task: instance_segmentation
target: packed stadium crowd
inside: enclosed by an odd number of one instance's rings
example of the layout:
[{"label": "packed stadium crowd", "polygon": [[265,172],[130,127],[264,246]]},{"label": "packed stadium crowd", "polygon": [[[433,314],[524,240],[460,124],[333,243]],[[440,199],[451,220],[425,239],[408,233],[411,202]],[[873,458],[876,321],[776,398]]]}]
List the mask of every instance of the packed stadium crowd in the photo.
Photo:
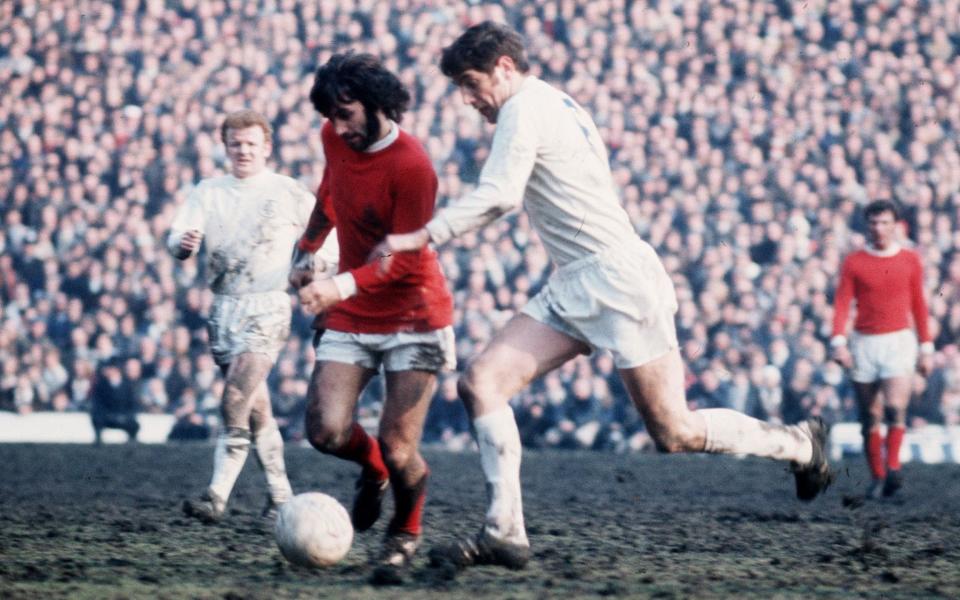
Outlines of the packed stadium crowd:
[{"label": "packed stadium crowd", "polygon": [[[915,379],[909,424],[960,425],[960,94],[960,3],[917,0],[702,1],[554,0],[479,2],[336,0],[302,3],[291,0],[127,0],[25,1],[0,5],[0,299],[0,409],[19,412],[88,410],[104,369],[119,370],[123,397],[136,399],[137,411],[176,414],[179,435],[205,437],[215,425],[223,382],[207,347],[206,318],[211,302],[200,260],[175,261],[163,246],[172,217],[194,183],[227,170],[217,128],[224,113],[247,107],[264,113],[275,128],[273,167],[314,189],[321,176],[320,119],[307,99],[314,69],[333,53],[349,49],[377,54],[411,90],[414,104],[400,125],[423,143],[439,175],[439,205],[471,188],[486,155],[490,130],[438,71],[438,56],[465,25],[491,18],[514,25],[527,39],[534,74],[563,88],[590,111],[608,145],[613,174],[634,227],[660,254],[678,290],[678,336],[688,368],[687,401],[694,407],[730,407],[773,422],[794,423],[813,414],[834,422],[857,420],[851,385],[842,367],[828,359],[833,295],[843,255],[864,245],[862,208],[869,200],[890,199],[903,209],[902,240],[921,254],[936,348],[934,373]],[[463,365],[543,284],[551,265],[525,214],[516,214],[438,250],[454,298],[458,359]],[[651,446],[642,421],[626,395],[609,353],[572,360],[512,401],[525,445],[634,450]],[[269,380],[278,419],[288,440],[302,438],[304,399],[313,361],[309,316],[295,309],[293,332]],[[469,443],[469,425],[451,373],[443,378],[427,420],[425,440],[460,449]],[[361,401],[361,418],[376,415],[383,392],[378,378]]]}]

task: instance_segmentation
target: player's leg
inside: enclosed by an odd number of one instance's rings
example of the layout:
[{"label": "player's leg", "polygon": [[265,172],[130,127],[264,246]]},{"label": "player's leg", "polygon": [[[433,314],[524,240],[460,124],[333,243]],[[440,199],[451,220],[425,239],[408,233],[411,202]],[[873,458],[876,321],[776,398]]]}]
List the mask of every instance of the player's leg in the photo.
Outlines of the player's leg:
[{"label": "player's leg", "polygon": [[327,360],[317,360],[307,394],[307,406],[305,424],[307,438],[313,447],[324,453],[357,463],[362,467],[352,511],[353,528],[361,532],[370,528],[379,517],[381,504],[389,483],[389,475],[382,458],[378,441],[367,433],[353,418],[359,396],[370,380],[377,373],[374,369],[359,365]]},{"label": "player's leg", "polygon": [[[650,433],[659,448],[667,452],[703,452],[750,455],[791,461],[797,474],[797,494],[803,500],[813,499],[832,479],[824,456],[825,430],[818,422],[787,426],[769,424],[730,409],[705,409],[691,412],[687,407],[683,384],[683,365],[678,348],[673,348],[663,355],[640,366],[621,368],[619,372],[632,399],[642,415]],[[815,472],[807,473],[812,468]]]},{"label": "player's leg", "polygon": [[884,438],[882,428],[884,412],[880,382],[860,382],[854,381],[853,384],[862,432],[864,452],[871,475],[871,481],[867,488],[866,495],[870,498],[878,498],[881,494],[882,487],[886,476],[886,468],[884,458]]},{"label": "player's leg", "polygon": [[887,471],[882,491],[883,496],[892,496],[902,487],[903,481],[901,473],[900,452],[905,433],[907,408],[909,403],[912,384],[910,375],[884,379],[880,381],[881,394],[886,405],[887,427],[887,433],[885,446]]},{"label": "player's leg", "polygon": [[269,496],[267,504],[263,512],[263,516],[272,519],[276,514],[277,508],[291,498],[293,494],[286,472],[284,457],[284,441],[272,412],[272,407],[267,384],[264,380],[253,394],[250,422],[257,459],[265,475]]},{"label": "player's leg", "polygon": [[436,561],[450,561],[459,566],[474,564],[499,564],[513,568],[523,568],[529,558],[529,545],[523,519],[520,478],[521,448],[519,432],[508,400],[535,379],[579,354],[587,353],[590,349],[586,344],[524,314],[512,318],[494,337],[484,351],[472,360],[458,382],[458,390],[470,415],[480,454],[481,465],[487,484],[489,506],[482,531],[476,539],[462,540],[454,546],[436,549],[430,556]]},{"label": "player's leg", "polygon": [[384,461],[388,469],[394,498],[395,512],[386,532],[383,550],[377,560],[378,567],[373,576],[376,583],[398,583],[402,581],[401,572],[408,565],[419,545],[422,532],[421,522],[429,469],[419,450],[419,442],[422,436],[424,421],[437,385],[436,372],[415,370],[391,371],[386,373],[386,397],[380,422],[379,441]]},{"label": "player's leg", "polygon": [[123,428],[128,437],[128,443],[136,442],[138,433],[140,429],[140,425],[135,414],[130,414],[125,423]]},{"label": "player's leg", "polygon": [[252,436],[249,424],[253,396],[259,386],[265,381],[274,361],[269,355],[249,352],[244,352],[233,357],[228,364],[220,365],[225,372],[225,382],[221,405],[221,413],[224,427],[218,436],[215,447],[213,472],[209,486],[199,501],[186,501],[183,512],[205,521],[216,521],[222,516],[231,492],[248,456]]},{"label": "player's leg", "polygon": [[94,430],[94,445],[98,446],[102,445],[102,432],[105,427],[104,422],[104,418],[102,412],[95,409],[91,414],[91,423]]}]

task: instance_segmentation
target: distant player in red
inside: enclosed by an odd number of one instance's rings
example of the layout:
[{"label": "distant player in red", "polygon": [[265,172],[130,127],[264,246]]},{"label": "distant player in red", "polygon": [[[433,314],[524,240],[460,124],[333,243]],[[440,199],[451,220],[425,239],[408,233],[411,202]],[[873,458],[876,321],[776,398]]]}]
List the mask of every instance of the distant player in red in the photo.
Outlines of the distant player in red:
[{"label": "distant player in red", "polygon": [[[868,227],[868,246],[845,257],[836,294],[831,344],[833,359],[849,369],[859,407],[866,454],[872,477],[867,493],[870,498],[894,495],[903,483],[900,467],[899,454],[905,430],[905,418],[911,390],[911,377],[916,367],[922,375],[928,375],[932,367],[933,344],[928,325],[928,312],[923,290],[922,264],[918,253],[899,246],[895,237],[898,213],[894,203],[880,200],[870,203],[865,210]],[[856,316],[848,347],[846,330],[851,300],[856,300]],[[886,413],[888,429],[885,441],[881,427]]]},{"label": "distant player in red", "polygon": [[[308,393],[306,427],[311,444],[319,450],[362,465],[352,517],[356,531],[368,530],[377,519],[387,486],[393,486],[395,508],[373,576],[385,583],[399,583],[419,543],[428,468],[418,449],[426,413],[435,390],[438,371],[456,368],[452,321],[452,301],[434,251],[426,249],[396,257],[387,268],[367,263],[368,254],[386,235],[418,230],[433,216],[438,180],[423,146],[397,125],[411,98],[399,80],[369,54],[337,54],[317,70],[310,96],[314,108],[326,118],[321,133],[326,165],[309,226],[298,244],[291,280],[305,309],[322,316],[323,328],[316,343],[316,363]],[[359,395],[382,367],[387,389],[377,440],[353,420]],[[335,224],[340,248],[340,272],[332,278],[313,280],[309,260]]]}]

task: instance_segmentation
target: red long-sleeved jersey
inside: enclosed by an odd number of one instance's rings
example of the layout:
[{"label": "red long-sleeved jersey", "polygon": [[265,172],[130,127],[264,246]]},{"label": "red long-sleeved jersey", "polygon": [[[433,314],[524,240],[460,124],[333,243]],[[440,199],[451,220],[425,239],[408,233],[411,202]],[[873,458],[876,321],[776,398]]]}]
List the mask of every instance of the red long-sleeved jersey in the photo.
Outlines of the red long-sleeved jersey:
[{"label": "red long-sleeved jersey", "polygon": [[862,250],[851,253],[843,262],[840,279],[835,296],[833,326],[833,336],[845,335],[851,300],[856,300],[857,308],[854,329],[862,334],[881,334],[909,328],[911,315],[921,343],[932,341],[929,329],[927,304],[923,292],[923,270],[919,255],[914,251],[902,249],[892,256],[881,256]]},{"label": "red long-sleeved jersey", "polygon": [[385,148],[374,152],[357,152],[344,143],[327,121],[321,129],[321,138],[327,162],[309,224],[298,244],[301,250],[312,252],[319,248],[335,223],[340,250],[339,273],[350,272],[356,281],[357,295],[337,303],[325,313],[324,325],[331,329],[353,333],[390,333],[404,331],[428,331],[452,325],[453,303],[434,251],[428,248],[394,256],[387,273],[380,273],[378,263],[366,263],[369,253],[387,234],[412,232],[424,226],[433,215],[437,188],[437,177],[423,148],[413,137],[401,130],[397,138]]}]

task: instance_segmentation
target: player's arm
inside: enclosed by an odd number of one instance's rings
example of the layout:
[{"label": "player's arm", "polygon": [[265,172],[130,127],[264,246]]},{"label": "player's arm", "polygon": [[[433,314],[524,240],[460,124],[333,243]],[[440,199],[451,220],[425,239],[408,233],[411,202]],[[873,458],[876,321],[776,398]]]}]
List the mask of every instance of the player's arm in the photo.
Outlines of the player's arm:
[{"label": "player's arm", "polygon": [[917,365],[919,372],[925,376],[929,375],[933,368],[933,354],[935,350],[929,326],[929,316],[927,304],[923,288],[923,268],[918,253],[915,257],[915,262],[911,271],[910,285],[911,301],[911,310],[920,343],[920,352]]},{"label": "player's arm", "polygon": [[202,190],[198,185],[191,191],[186,200],[178,209],[176,213],[166,240],[167,249],[177,259],[184,260],[197,254],[203,239],[205,228],[205,213],[201,202]]},{"label": "player's arm", "polygon": [[526,185],[535,163],[538,144],[536,118],[523,103],[519,103],[505,108],[499,116],[490,154],[482,170],[477,187],[470,193],[440,210],[423,228],[404,235],[390,235],[371,255],[371,260],[378,261],[400,253],[418,250],[430,243],[440,245],[466,232],[481,228],[521,205]]},{"label": "player's arm", "polygon": [[832,332],[830,343],[831,349],[831,358],[846,368],[852,367],[852,359],[847,345],[846,330],[850,307],[854,292],[854,276],[849,255],[843,262],[841,270],[840,280],[835,293]]},{"label": "player's arm", "polygon": [[[315,282],[302,289],[300,295],[301,302],[310,312],[320,312],[339,301],[361,294],[377,293],[412,272],[418,270],[423,259],[419,252],[408,252],[399,254],[384,261],[369,262],[357,268],[338,274],[328,280]],[[395,174],[391,181],[390,195],[394,203],[391,222],[387,226],[388,230],[402,235],[422,228],[432,215],[437,191],[437,178],[429,164],[422,164]]]},{"label": "player's arm", "polygon": [[300,289],[313,281],[315,269],[315,253],[326,245],[325,242],[334,226],[333,210],[329,192],[328,168],[325,168],[321,183],[317,191],[309,217],[304,231],[294,248],[291,269],[288,279],[290,284],[296,289]]}]

